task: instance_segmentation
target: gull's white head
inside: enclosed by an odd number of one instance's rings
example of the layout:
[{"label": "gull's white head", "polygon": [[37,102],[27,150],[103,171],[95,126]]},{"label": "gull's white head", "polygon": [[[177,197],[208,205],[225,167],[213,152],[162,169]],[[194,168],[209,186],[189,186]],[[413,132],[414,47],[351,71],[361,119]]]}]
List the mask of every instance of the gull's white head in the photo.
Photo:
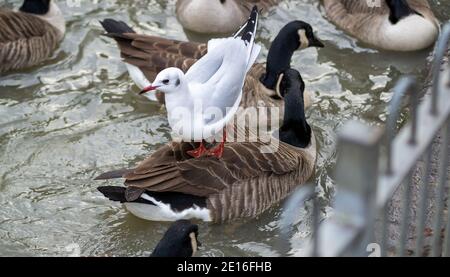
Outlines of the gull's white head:
[{"label": "gull's white head", "polygon": [[172,93],[178,91],[184,79],[184,73],[180,69],[172,67],[165,69],[158,74],[155,79],[151,86],[149,86],[143,89],[140,94],[146,93],[152,91],[157,90],[164,93]]}]

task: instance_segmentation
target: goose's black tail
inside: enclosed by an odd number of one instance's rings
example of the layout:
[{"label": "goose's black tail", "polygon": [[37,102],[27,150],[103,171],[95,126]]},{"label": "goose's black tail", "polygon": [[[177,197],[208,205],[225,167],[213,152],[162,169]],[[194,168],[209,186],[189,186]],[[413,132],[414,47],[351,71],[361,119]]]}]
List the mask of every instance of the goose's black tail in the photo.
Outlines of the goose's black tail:
[{"label": "goose's black tail", "polygon": [[107,36],[113,38],[118,41],[128,40],[130,39],[122,34],[129,33],[135,33],[135,31],[123,21],[119,21],[112,19],[108,18],[106,19],[100,22],[100,23],[105,30],[106,32],[105,36]]}]

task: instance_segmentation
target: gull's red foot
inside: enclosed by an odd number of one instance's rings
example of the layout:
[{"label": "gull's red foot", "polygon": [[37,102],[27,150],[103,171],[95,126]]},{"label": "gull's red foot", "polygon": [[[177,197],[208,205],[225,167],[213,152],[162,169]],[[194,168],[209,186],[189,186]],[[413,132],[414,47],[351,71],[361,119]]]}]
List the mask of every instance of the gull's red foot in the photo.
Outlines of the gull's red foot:
[{"label": "gull's red foot", "polygon": [[204,142],[201,142],[199,147],[193,150],[187,151],[186,153],[194,158],[198,158],[203,156],[204,154],[208,152],[208,151],[205,147],[203,143]]},{"label": "gull's red foot", "polygon": [[214,149],[208,150],[207,155],[208,156],[210,156],[215,157],[219,159],[222,158],[224,150],[224,142],[221,142],[219,146],[215,147]]},{"label": "gull's red foot", "polygon": [[224,150],[224,145],[226,141],[226,128],[224,128],[223,131],[223,135],[222,142],[216,148],[209,150],[208,149],[207,156],[211,156],[215,157],[219,159],[222,158]]}]

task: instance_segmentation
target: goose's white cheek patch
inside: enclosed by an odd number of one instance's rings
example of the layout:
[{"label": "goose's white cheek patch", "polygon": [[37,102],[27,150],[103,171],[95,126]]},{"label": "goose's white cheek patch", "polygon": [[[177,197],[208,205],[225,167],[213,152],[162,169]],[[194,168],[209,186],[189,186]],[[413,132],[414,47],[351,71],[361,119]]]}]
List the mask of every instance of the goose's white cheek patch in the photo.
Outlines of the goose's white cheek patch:
[{"label": "goose's white cheek patch", "polygon": [[298,30],[298,33],[300,41],[299,40],[300,44],[299,50],[300,49],[304,49],[309,47],[309,41],[307,37],[306,38],[306,34],[305,30],[301,29],[302,30]]}]

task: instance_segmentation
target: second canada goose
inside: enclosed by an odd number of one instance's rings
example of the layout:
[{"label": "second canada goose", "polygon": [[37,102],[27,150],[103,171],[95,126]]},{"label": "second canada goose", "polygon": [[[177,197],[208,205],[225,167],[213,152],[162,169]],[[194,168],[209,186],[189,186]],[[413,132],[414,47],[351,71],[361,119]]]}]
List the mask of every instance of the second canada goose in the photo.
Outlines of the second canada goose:
[{"label": "second canada goose", "polygon": [[[98,187],[99,191],[111,200],[122,202],[131,213],[143,219],[155,221],[171,221],[194,218],[210,222],[221,223],[240,218],[254,218],[289,195],[294,188],[308,180],[313,175],[316,158],[316,144],[313,132],[305,118],[303,99],[304,84],[298,71],[289,69],[284,72],[280,85],[285,104],[285,112],[282,126],[279,131],[278,139],[273,137],[271,142],[265,139],[254,142],[226,142],[222,159],[203,157],[194,159],[186,153],[196,146],[192,143],[171,143],[163,146],[133,169],[113,171],[98,176],[96,180],[124,178],[126,187],[110,186]],[[261,151],[264,149],[274,149],[271,151]],[[269,145],[278,146],[273,148]]]},{"label": "second canada goose", "polygon": [[50,0],[25,0],[19,11],[15,11],[3,8],[0,8],[0,74],[8,71],[21,69],[36,65],[51,57],[65,33],[65,22],[62,13],[54,2]]},{"label": "second canada goose", "polygon": [[377,1],[345,0],[324,0],[324,5],[326,13],[329,19],[345,31],[362,41],[381,49],[397,51],[414,51],[423,49],[432,45],[437,39],[439,32],[439,23],[433,13],[427,0],[381,0],[377,2],[381,5],[376,6]]},{"label": "second canada goose", "polygon": [[[159,37],[137,34],[126,23],[110,19],[105,19],[101,23],[108,35],[116,40],[121,51],[121,55],[133,80],[141,89],[150,85],[149,80],[154,80],[158,72],[169,67],[178,67],[185,72],[201,57],[207,52],[207,45],[202,43],[176,41]],[[267,107],[279,107],[282,116],[283,112],[283,101],[280,96],[279,87],[281,72],[290,67],[290,63],[294,52],[309,47],[325,47],[315,36],[312,28],[308,23],[301,21],[292,21],[282,28],[272,43],[267,58],[267,63],[258,63],[253,66],[247,75],[242,96],[241,107],[245,108],[262,106]],[[311,102],[309,94],[305,94],[305,107],[310,106]],[[158,101],[163,102],[163,94],[157,94]]]},{"label": "second canada goose", "polygon": [[194,256],[198,250],[198,246],[201,246],[201,244],[198,240],[198,226],[194,224],[187,220],[178,220],[173,223],[165,233],[163,237],[157,245],[154,250],[150,256],[153,257],[185,257],[185,258]]},{"label": "second canada goose", "polygon": [[254,5],[256,5],[264,11],[267,11],[270,7],[275,5],[282,0],[178,0],[176,6],[176,14],[179,21],[184,28],[194,32],[208,34],[228,34],[236,31],[246,20],[249,13]]}]

